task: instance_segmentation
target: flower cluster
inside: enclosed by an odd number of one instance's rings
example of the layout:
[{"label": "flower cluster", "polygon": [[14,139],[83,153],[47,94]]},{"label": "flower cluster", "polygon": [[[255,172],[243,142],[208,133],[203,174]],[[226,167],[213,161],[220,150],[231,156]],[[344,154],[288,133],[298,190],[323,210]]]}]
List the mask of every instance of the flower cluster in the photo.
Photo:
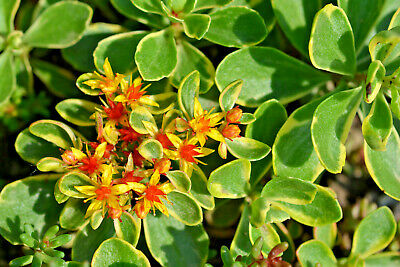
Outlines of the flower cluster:
[{"label": "flower cluster", "polygon": [[87,80],[82,83],[92,90],[100,90],[100,97],[102,104],[91,117],[96,122],[97,138],[96,142],[87,142],[79,147],[72,147],[64,151],[62,155],[63,164],[70,170],[86,175],[90,180],[90,184],[74,186],[75,190],[87,198],[83,201],[90,203],[85,216],[90,217],[97,211],[101,210],[104,218],[106,212],[113,220],[119,218],[123,212],[133,209],[139,218],[145,218],[148,213],[157,209],[168,216],[167,203],[174,205],[168,199],[168,194],[175,189],[173,182],[169,181],[166,174],[172,169],[173,161],[177,162],[176,166],[190,178],[194,165],[200,163],[204,164],[199,158],[207,156],[215,151],[205,146],[209,137],[220,143],[219,154],[226,159],[226,138],[230,140],[240,137],[240,129],[237,125],[242,117],[242,110],[236,107],[226,112],[218,112],[203,110],[198,98],[194,98],[193,116],[183,115],[181,111],[174,108],[173,104],[159,112],[161,106],[145,91],[150,85],[144,86],[140,77],[135,78],[114,73],[107,58],[103,67],[105,76],[96,72]]}]

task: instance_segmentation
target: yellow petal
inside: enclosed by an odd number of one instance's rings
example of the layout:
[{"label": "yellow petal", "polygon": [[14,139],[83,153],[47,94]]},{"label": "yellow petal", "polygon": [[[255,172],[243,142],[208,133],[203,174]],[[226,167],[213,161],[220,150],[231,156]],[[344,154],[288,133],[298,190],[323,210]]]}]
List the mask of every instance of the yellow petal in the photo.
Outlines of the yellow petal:
[{"label": "yellow petal", "polygon": [[201,146],[204,146],[206,142],[206,139],[204,134],[202,134],[198,133],[197,135],[196,133],[196,137],[199,142]]},{"label": "yellow petal", "polygon": [[223,117],[224,119],[224,114],[221,112],[217,113],[214,113],[210,115],[209,116],[210,120],[210,124],[215,126]]},{"label": "yellow petal", "polygon": [[173,184],[169,182],[166,182],[162,184],[159,188],[161,190],[166,194],[167,194],[174,190],[175,188]]},{"label": "yellow petal", "polygon": [[89,217],[96,211],[101,209],[102,207],[102,201],[95,200],[93,201],[92,201],[87,210],[86,215],[85,213],[85,218]]},{"label": "yellow petal", "polygon": [[151,176],[149,184],[152,185],[157,185],[160,179],[160,175],[158,170],[155,170],[152,176]]},{"label": "yellow petal", "polygon": [[167,216],[169,216],[166,206],[164,204],[156,202],[154,202],[154,206],[164,214]]},{"label": "yellow petal", "polygon": [[139,100],[140,103],[144,105],[154,106],[155,107],[159,107],[159,104],[153,100],[148,96],[142,96]]},{"label": "yellow petal", "polygon": [[203,157],[209,155],[215,151],[213,149],[205,148],[207,147],[203,147],[199,150],[201,151],[199,152],[203,154],[198,156],[199,157]]},{"label": "yellow petal", "polygon": [[172,160],[177,160],[178,158],[178,153],[179,152],[166,149],[163,149],[163,152],[166,157]]},{"label": "yellow petal", "polygon": [[107,200],[107,204],[112,208],[117,209],[121,209],[121,208],[116,197],[114,197],[110,196]]},{"label": "yellow petal", "polygon": [[211,128],[207,134],[208,136],[217,141],[221,142],[225,142],[225,138],[224,137],[217,129],[213,128],[212,129]]},{"label": "yellow petal", "polygon": [[195,97],[194,104],[194,117],[196,118],[201,116],[201,114],[202,116],[204,112],[198,99],[196,98]]},{"label": "yellow petal", "polygon": [[104,63],[103,68],[105,72],[106,77],[112,79],[114,79],[114,75],[109,61],[108,58],[106,58]]},{"label": "yellow petal", "polygon": [[110,165],[106,165],[105,169],[102,176],[102,184],[108,186],[111,184],[112,178],[114,171],[113,167],[110,163]]},{"label": "yellow petal", "polygon": [[83,152],[75,148],[71,147],[71,151],[72,151],[74,155],[77,160],[82,160],[82,159],[87,157]]},{"label": "yellow petal", "polygon": [[119,95],[114,98],[114,102],[127,102],[127,97],[126,99],[125,95],[121,95],[123,94]]},{"label": "yellow petal", "polygon": [[127,192],[131,190],[131,187],[129,185],[125,184],[119,184],[112,186],[111,191],[112,189],[112,194],[115,195],[119,195]]},{"label": "yellow petal", "polygon": [[143,193],[146,189],[147,188],[144,184],[135,182],[129,182],[127,183],[132,190],[139,193]]},{"label": "yellow petal", "polygon": [[135,80],[133,82],[134,87],[136,87],[140,85],[142,81],[143,80],[139,77],[135,78]]},{"label": "yellow petal", "polygon": [[94,158],[95,157],[97,159],[101,159],[103,156],[106,150],[107,146],[107,142],[104,142],[102,143],[98,146],[97,147],[95,150]]},{"label": "yellow petal", "polygon": [[182,141],[179,137],[175,135],[170,133],[166,133],[167,136],[172,143],[176,148],[179,148],[182,143]]},{"label": "yellow petal", "polygon": [[84,194],[88,196],[92,196],[95,195],[95,192],[97,188],[95,186],[87,185],[85,186],[74,186],[75,189]]}]

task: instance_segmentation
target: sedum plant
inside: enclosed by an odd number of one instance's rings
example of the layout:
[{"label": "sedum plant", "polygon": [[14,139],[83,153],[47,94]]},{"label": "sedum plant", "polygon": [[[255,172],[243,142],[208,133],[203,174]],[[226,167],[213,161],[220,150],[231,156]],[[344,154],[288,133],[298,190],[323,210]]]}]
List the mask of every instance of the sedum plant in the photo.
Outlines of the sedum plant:
[{"label": "sedum plant", "polygon": [[34,74],[46,85],[53,94],[62,97],[73,97],[78,92],[74,87],[74,78],[71,72],[39,58],[46,54],[46,49],[59,49],[68,47],[79,41],[92,18],[92,10],[88,4],[72,1],[44,1],[35,7],[30,6],[28,2],[23,2],[19,13],[20,0],[1,0],[0,5],[1,12],[0,33],[0,71],[1,75],[0,102],[0,110],[2,124],[11,132],[18,130],[25,124],[33,119],[36,115],[49,116],[47,110],[50,100],[43,92],[35,92],[33,88]]},{"label": "sedum plant", "polygon": [[[203,266],[207,265],[242,266],[382,266],[399,264],[399,253],[393,244],[394,252],[383,252],[396,236],[396,222],[390,208],[382,207],[370,212],[356,227],[350,252],[334,256],[332,249],[337,243],[337,225],[345,215],[335,192],[325,181],[323,173],[347,173],[346,144],[350,131],[362,133],[363,150],[357,157],[363,156],[366,170],[383,193],[395,200],[399,200],[400,188],[397,177],[399,145],[398,129],[400,116],[398,75],[400,71],[399,52],[400,35],[399,2],[394,0],[340,0],[334,5],[330,1],[264,0],[257,1],[171,0],[110,0],[112,6],[119,12],[145,31],[137,31],[110,24],[96,23],[87,28],[80,41],[62,51],[63,58],[83,74],[76,79],[76,87],[88,97],[64,99],[54,108],[67,123],[54,120],[38,120],[20,133],[14,147],[22,159],[36,166],[41,173],[7,185],[0,194],[0,229],[0,234],[13,245],[25,244],[23,225],[30,224],[39,237],[50,225],[58,224],[73,235],[72,242],[64,246],[71,249],[71,262],[62,263],[67,265],[91,263],[94,267],[126,263],[135,266],[148,266],[156,262],[164,266]],[[226,237],[221,229],[228,228],[231,239],[218,253],[210,248],[210,240]],[[218,51],[223,57],[216,68],[200,49]],[[306,233],[299,239],[308,226],[313,228],[313,239]],[[282,38],[290,44],[291,50],[280,45]],[[362,126],[351,128],[357,116]],[[238,48],[232,52],[220,46]],[[75,0],[63,4],[81,4]]]}]

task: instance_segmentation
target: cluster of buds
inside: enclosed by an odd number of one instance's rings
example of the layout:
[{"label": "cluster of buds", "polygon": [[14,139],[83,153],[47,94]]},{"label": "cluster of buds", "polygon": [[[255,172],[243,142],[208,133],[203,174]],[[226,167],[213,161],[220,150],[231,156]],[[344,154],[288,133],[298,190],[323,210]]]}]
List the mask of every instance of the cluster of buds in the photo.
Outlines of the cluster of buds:
[{"label": "cluster of buds", "polygon": [[[102,104],[90,118],[96,121],[97,142],[87,142],[82,145],[65,150],[61,156],[65,166],[72,171],[82,173],[91,179],[90,185],[79,185],[74,188],[86,197],[85,202],[91,201],[86,213],[86,217],[90,217],[98,211],[102,212],[103,218],[106,214],[113,219],[118,219],[123,212],[133,210],[139,218],[145,218],[148,213],[157,209],[168,216],[166,203],[170,203],[167,195],[176,188],[168,179],[166,175],[172,168],[172,161],[178,162],[180,171],[185,172],[190,178],[194,165],[202,162],[198,159],[214,152],[205,146],[208,138],[220,142],[220,146],[225,147],[225,153],[220,153],[221,157],[226,158],[226,138],[230,140],[241,137],[238,125],[242,116],[241,108],[236,107],[226,112],[216,112],[204,110],[196,97],[194,101],[193,116],[184,116],[180,110],[174,109],[174,102],[161,112],[154,112],[159,106],[152,96],[145,93],[149,85],[144,86],[140,77],[134,78],[114,73],[107,58],[103,67],[105,76],[95,72],[83,84],[87,86],[92,90],[98,91]],[[160,148],[159,154],[153,155],[157,148]],[[161,127],[157,126],[157,122],[161,122]]]}]

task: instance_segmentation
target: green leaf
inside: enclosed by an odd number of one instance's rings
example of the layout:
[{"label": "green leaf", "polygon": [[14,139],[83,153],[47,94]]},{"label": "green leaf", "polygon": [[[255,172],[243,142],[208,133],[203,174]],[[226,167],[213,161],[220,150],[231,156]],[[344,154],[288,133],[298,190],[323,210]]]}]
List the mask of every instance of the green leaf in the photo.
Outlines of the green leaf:
[{"label": "green leaf", "polygon": [[47,157],[43,158],[37,162],[37,168],[42,172],[57,172],[62,173],[67,171],[68,170],[66,167],[65,163],[61,160],[56,158],[50,157]]},{"label": "green leaf", "polygon": [[69,197],[62,193],[61,192],[59,188],[59,186],[60,178],[56,183],[54,189],[54,196],[56,201],[60,204],[61,204],[65,202],[69,199]]},{"label": "green leaf", "polygon": [[201,207],[205,209],[210,210],[214,209],[215,205],[214,199],[212,195],[210,193],[207,188],[207,178],[201,169],[196,165],[193,170],[191,177],[190,176],[191,184],[190,195],[196,200]]},{"label": "green leaf", "polygon": [[243,81],[241,80],[238,80],[234,81],[225,88],[221,93],[219,99],[219,103],[221,108],[223,112],[227,112],[233,108],[240,94],[243,85]]},{"label": "green leaf", "polygon": [[276,175],[284,177],[294,177],[313,182],[324,169],[320,162],[312,144],[311,131],[311,124],[314,112],[317,107],[326,97],[322,97],[299,108],[293,112],[279,131],[276,137],[275,142],[272,148],[273,167]]},{"label": "green leaf", "polygon": [[292,0],[274,0],[270,3],[272,4],[273,11],[280,26],[288,38],[296,49],[301,52],[302,56],[308,57],[308,45],[314,16],[320,8],[320,1],[316,0],[308,0],[304,1]]},{"label": "green leaf", "polygon": [[266,224],[273,223],[277,223],[285,221],[291,218],[290,217],[286,212],[285,212],[281,209],[273,205],[271,205],[266,215],[265,222]]},{"label": "green leaf", "polygon": [[1,75],[0,78],[0,104],[3,103],[9,99],[16,85],[16,77],[14,72],[13,63],[13,56],[11,52],[5,51],[0,56],[0,71]]},{"label": "green leaf", "polygon": [[354,45],[354,37],[350,23],[345,13],[342,9],[331,4],[328,4],[315,15],[309,45],[309,53],[312,64],[317,68],[344,75],[353,75],[356,70],[356,57]]},{"label": "green leaf", "polygon": [[29,129],[24,129],[17,137],[15,143],[15,149],[22,159],[28,162],[35,164],[40,160],[45,157],[60,157],[61,153],[59,149],[56,145],[36,136],[29,132]]},{"label": "green leaf", "polygon": [[15,91],[27,91],[29,95],[29,93],[33,93],[33,76],[31,64],[29,60],[29,55],[24,53],[23,54],[18,56],[14,57],[14,64],[13,62],[14,70],[14,74],[16,78]]},{"label": "green leaf", "polygon": [[231,0],[197,0],[196,3],[194,10],[194,11],[219,7],[223,6],[233,1]]},{"label": "green leaf", "polygon": [[60,175],[39,175],[26,178],[7,184],[0,193],[0,212],[3,216],[0,216],[0,234],[8,241],[14,245],[21,244],[20,235],[25,232],[23,228],[25,224],[30,224],[40,237],[51,226],[57,224],[58,219],[60,212],[60,205],[54,199],[53,194],[54,186]]},{"label": "green leaf", "polygon": [[79,76],[76,82],[76,85],[78,88],[80,90],[85,94],[93,96],[97,96],[103,93],[101,89],[93,89],[88,85],[83,83],[89,80],[97,79],[98,77],[96,74],[92,73],[86,73]]},{"label": "green leaf", "polygon": [[26,256],[22,256],[12,260],[11,262],[10,260],[9,266],[13,267],[14,266],[24,266],[29,264],[32,263],[33,257],[33,255],[28,255]]},{"label": "green leaf", "polygon": [[80,229],[77,233],[72,246],[71,256],[72,260],[82,262],[87,261],[91,262],[93,255],[98,248],[102,242],[110,238],[115,237],[116,233],[114,227],[113,220],[107,217],[102,223],[95,231],[88,222],[81,230]]},{"label": "green leaf", "polygon": [[14,19],[17,11],[20,4],[20,0],[1,0],[0,3],[0,34],[6,35],[10,32],[14,30]]},{"label": "green leaf", "polygon": [[[243,87],[237,103],[244,106],[255,107],[267,100],[274,98],[283,103],[288,103],[302,97],[310,92],[317,86],[323,83],[329,79],[327,75],[294,58],[289,56],[274,48],[264,47],[253,47],[249,48],[243,48],[228,55],[219,65],[216,72],[216,83],[220,92],[230,83],[238,79],[243,80]],[[297,77],[295,80],[291,77]]]},{"label": "green leaf", "polygon": [[[91,226],[93,230],[97,230],[103,222],[104,218],[102,214],[102,210],[96,210],[90,217],[90,226]],[[114,227],[115,229],[115,226]]]},{"label": "green leaf", "polygon": [[209,191],[214,197],[223,198],[241,198],[246,196],[249,189],[249,181],[250,177],[251,165],[249,161],[245,159],[237,159],[221,166],[214,170],[211,174],[209,178],[207,186]]},{"label": "green leaf", "polygon": [[198,98],[199,91],[200,77],[199,72],[196,70],[186,76],[182,81],[179,87],[178,92],[178,103],[181,110],[186,117],[186,118],[190,119],[194,117],[194,101],[197,96]]},{"label": "green leaf", "polygon": [[[120,33],[124,30],[120,25],[104,23],[93,23],[86,29],[82,37],[76,44],[65,49],[61,50],[63,58],[77,70],[83,72],[91,72],[95,70],[93,54],[94,51],[100,41],[114,34]],[[128,1],[130,6],[134,6],[133,5]],[[118,53],[126,52],[123,50]]]},{"label": "green leaf", "polygon": [[155,125],[156,125],[154,118],[150,112],[146,107],[142,106],[136,106],[131,112],[129,121],[132,128],[137,132],[141,134],[146,134],[149,132],[148,131],[142,122],[143,121],[149,122]]},{"label": "green leaf", "polygon": [[371,30],[375,25],[381,13],[381,11],[384,5],[384,1],[368,0],[338,0],[338,6],[344,10],[351,24],[351,27],[354,35],[355,49],[357,52],[362,47]]},{"label": "green leaf", "polygon": [[63,68],[61,68],[56,65],[39,60],[32,60],[31,63],[35,74],[43,83],[49,90],[50,92],[59,97],[65,98],[68,97],[72,97],[81,95],[81,93],[77,90],[75,82],[76,79],[73,73]]},{"label": "green leaf", "polygon": [[128,18],[150,26],[152,27],[159,28],[163,28],[168,25],[167,22],[168,22],[165,18],[158,15],[145,12],[139,9],[132,3],[134,1],[126,0],[111,0],[111,3],[117,11]]},{"label": "green leaf", "polygon": [[132,31],[134,32],[129,32],[117,34],[111,36],[104,39],[99,42],[93,54],[94,59],[94,63],[97,69],[104,73],[103,66],[106,58],[108,58],[114,72],[116,73],[127,74],[134,71],[136,66],[134,60],[134,56],[137,50],[138,45],[143,38],[147,35],[147,32],[141,31]]},{"label": "green leaf", "polygon": [[271,201],[282,201],[288,203],[300,205],[308,204],[312,202],[316,195],[317,191],[317,187],[311,183],[306,181],[301,180],[297,178],[293,178],[275,177],[266,184],[263,189],[261,194],[266,200]]},{"label": "green leaf", "polygon": [[63,123],[57,121],[49,120],[40,120],[33,123],[29,126],[29,131],[34,135],[54,144],[64,149],[68,149],[71,147],[73,147],[76,142],[76,137],[74,133],[71,128]]},{"label": "green leaf", "polygon": [[368,103],[372,103],[379,92],[384,78],[385,76],[385,68],[381,62],[382,61],[376,60],[371,63],[368,69],[368,72],[366,82],[366,90],[364,90],[364,100]]},{"label": "green leaf", "polygon": [[369,114],[364,120],[362,124],[362,130],[364,138],[369,147],[373,149],[382,151],[386,149],[386,144],[390,135],[393,126],[392,113],[383,93],[382,91],[378,95],[373,104]]},{"label": "green leaf", "polygon": [[400,27],[396,27],[394,28],[386,31],[382,31],[375,35],[370,41],[369,46],[369,50],[371,57],[372,60],[379,60],[383,62],[386,60],[393,51],[398,43],[400,42]]},{"label": "green leaf", "polygon": [[151,99],[156,102],[159,106],[158,107],[152,106],[148,106],[148,108],[152,114],[157,115],[163,114],[166,113],[174,107],[177,101],[177,94],[174,92],[164,92],[166,93],[162,93],[154,95],[148,95],[150,99]]},{"label": "green leaf", "polygon": [[85,100],[81,99],[67,99],[58,103],[55,108],[56,110],[62,118],[69,122],[79,126],[94,126],[95,124],[94,119],[89,118],[95,113],[96,109],[101,107],[97,104],[90,101]]},{"label": "green leaf", "polygon": [[145,12],[160,14],[164,14],[161,4],[161,1],[159,0],[131,0],[132,3],[139,9]]},{"label": "green leaf", "polygon": [[250,138],[244,137],[239,137],[232,140],[232,141],[226,138],[225,140],[229,151],[232,155],[238,158],[246,159],[252,161],[256,161],[261,159],[267,156],[271,150],[269,146],[259,141]]},{"label": "green leaf", "polygon": [[358,88],[336,93],[331,96],[318,105],[317,109],[315,110],[311,128],[311,135],[314,147],[321,163],[330,173],[339,173],[342,171],[342,167],[345,165],[346,153],[344,144],[347,138],[353,120],[362,98],[362,88],[358,86]]},{"label": "green leaf", "polygon": [[267,198],[261,196],[251,203],[251,216],[250,221],[251,219],[251,224],[255,227],[261,227],[265,222],[266,216],[268,211],[271,205],[267,202]]},{"label": "green leaf", "polygon": [[215,208],[211,210],[205,212],[205,216],[208,225],[217,228],[227,228],[233,226],[237,221],[241,214],[242,210],[243,199],[216,199]]},{"label": "green leaf", "polygon": [[385,252],[377,254],[367,257],[365,260],[365,267],[379,267],[384,266],[391,267],[395,267],[400,265],[400,253],[398,252]]},{"label": "green leaf", "polygon": [[173,171],[170,171],[165,174],[178,191],[180,191],[184,193],[188,193],[190,191],[191,185],[191,181],[187,174],[185,172],[177,170]]},{"label": "green leaf", "polygon": [[371,176],[380,189],[384,191],[384,193],[397,200],[400,200],[400,182],[397,174],[400,170],[400,141],[399,136],[395,128],[393,128],[390,136],[387,143],[385,151],[376,151],[372,149],[364,142],[364,149],[365,163],[368,170]]},{"label": "green leaf", "polygon": [[334,246],[336,242],[337,234],[337,227],[336,223],[332,223],[334,224],[329,224],[322,226],[313,228],[313,233],[314,239],[319,240],[325,243],[328,247],[332,249]]},{"label": "green leaf", "polygon": [[318,240],[309,240],[301,245],[296,252],[298,259],[302,267],[313,267],[318,265],[326,267],[337,267],[337,261],[331,249],[324,243]]},{"label": "green leaf", "polygon": [[252,244],[250,240],[249,225],[250,224],[249,217],[250,216],[249,207],[245,205],[238,225],[233,239],[230,248],[233,257],[235,258],[239,255],[244,255],[249,254],[250,251],[252,247]]},{"label": "green leaf", "polygon": [[201,208],[193,198],[188,194],[176,191],[173,191],[167,195],[168,199],[171,203],[164,202],[170,215],[179,221],[187,225],[192,226],[200,224],[203,220],[203,216]]},{"label": "green leaf", "polygon": [[391,89],[391,93],[392,99],[391,98],[390,108],[393,114],[399,119],[400,117],[400,95],[398,90],[396,87],[392,87]]},{"label": "green leaf", "polygon": [[142,157],[143,156],[146,160],[153,161],[154,159],[158,159],[162,158],[163,154],[163,149],[162,144],[158,141],[154,139],[148,139],[141,143],[139,147],[138,146],[138,151]]},{"label": "green leaf", "polygon": [[[177,64],[177,48],[175,43],[173,30],[170,28],[157,32],[151,33],[146,36],[139,42],[135,56],[135,61],[139,71],[144,80],[153,81],[157,81],[165,77],[169,77],[174,70]],[[154,50],[154,47],[162,47],[163,49]]]},{"label": "green leaf", "polygon": [[396,222],[392,212],[388,207],[382,207],[372,212],[363,219],[357,227],[354,234],[351,255],[356,256],[360,256],[364,258],[373,254],[385,248],[391,242],[395,235],[396,231]]},{"label": "green leaf", "polygon": [[76,199],[70,198],[66,203],[60,214],[60,226],[65,229],[70,230],[78,230],[85,222],[85,218],[84,218],[87,207],[81,199]]},{"label": "green leaf", "polygon": [[159,216],[147,216],[143,221],[145,235],[147,245],[152,255],[158,262],[164,266],[174,266],[178,267],[191,266],[203,266],[206,262],[208,253],[209,239],[202,225],[194,226],[188,226],[176,220],[172,216],[168,217],[162,214]]},{"label": "green leaf", "polygon": [[242,6],[238,7],[230,7],[218,9],[215,11],[209,14],[211,18],[211,23],[207,32],[204,37],[210,41],[217,44],[229,47],[240,47],[256,45],[257,44],[264,40],[268,33],[264,22],[261,16],[255,11],[249,8]]},{"label": "green leaf", "polygon": [[129,243],[121,239],[115,238],[111,238],[101,243],[99,247],[94,254],[92,259],[91,266],[95,267],[99,267],[121,265],[121,264],[134,267],[145,267],[143,266],[151,267],[150,263],[144,254]]},{"label": "green leaf", "polygon": [[184,30],[186,35],[191,38],[194,38],[200,40],[200,38],[201,40],[208,30],[211,22],[211,19],[209,15],[205,14],[190,14],[186,16],[185,17],[183,23]]},{"label": "green leaf", "polygon": [[303,205],[297,205],[284,202],[280,201],[274,201],[273,204],[280,208],[291,216],[295,220],[303,224],[310,226],[321,226],[326,224],[333,223],[339,221],[342,217],[342,211],[338,202],[335,198],[334,193],[328,189],[324,188],[320,186],[317,186],[318,190],[313,201],[311,203]]},{"label": "green leaf", "polygon": [[[246,128],[245,136],[262,142],[270,146],[274,145],[275,138],[279,130],[287,119],[287,114],[285,109],[277,100],[273,99],[265,102],[258,107],[254,114],[256,119],[253,123],[249,124]],[[271,166],[271,159],[272,157],[270,153],[268,156],[263,159],[258,161],[252,162],[251,175],[250,182],[252,185],[256,183],[262,179],[265,175]],[[290,174],[288,177],[292,177]]]},{"label": "green leaf", "polygon": [[141,229],[141,221],[136,215],[132,215],[129,213],[125,212],[124,211],[119,219],[114,219],[114,226],[116,233],[117,237],[126,241],[135,247],[137,243],[138,243],[140,235]]},{"label": "green leaf", "polygon": [[250,113],[243,113],[241,118],[240,119],[240,124],[248,125],[249,124],[253,123],[256,119],[255,115],[254,115]]},{"label": "green leaf", "polygon": [[61,1],[61,2],[54,4],[49,7],[39,16],[28,30],[23,37],[23,41],[32,47],[51,48],[56,49],[68,47],[76,43],[82,36],[92,17],[93,12],[89,5],[80,2],[70,1]]},{"label": "green leaf", "polygon": [[199,50],[194,46],[187,42],[183,40],[177,44],[177,64],[175,69],[171,77],[171,81],[172,85],[178,88],[179,86],[186,76],[196,70],[200,73],[200,84],[199,93],[206,93],[211,87],[214,83],[215,73],[215,69],[211,61]]},{"label": "green leaf", "polygon": [[257,239],[261,236],[263,239],[262,251],[264,255],[268,255],[268,254],[274,246],[278,245],[281,241],[279,236],[272,225],[270,224],[265,224],[258,228],[253,227],[250,223],[249,227],[249,231],[250,235],[249,236],[252,244],[254,244]]},{"label": "green leaf", "polygon": [[70,197],[79,198],[87,198],[87,195],[84,194],[78,191],[75,187],[76,186],[82,186],[89,185],[93,186],[95,185],[94,181],[84,174],[79,172],[71,172],[66,174],[62,177],[61,178],[59,182],[59,186],[60,192]]}]

